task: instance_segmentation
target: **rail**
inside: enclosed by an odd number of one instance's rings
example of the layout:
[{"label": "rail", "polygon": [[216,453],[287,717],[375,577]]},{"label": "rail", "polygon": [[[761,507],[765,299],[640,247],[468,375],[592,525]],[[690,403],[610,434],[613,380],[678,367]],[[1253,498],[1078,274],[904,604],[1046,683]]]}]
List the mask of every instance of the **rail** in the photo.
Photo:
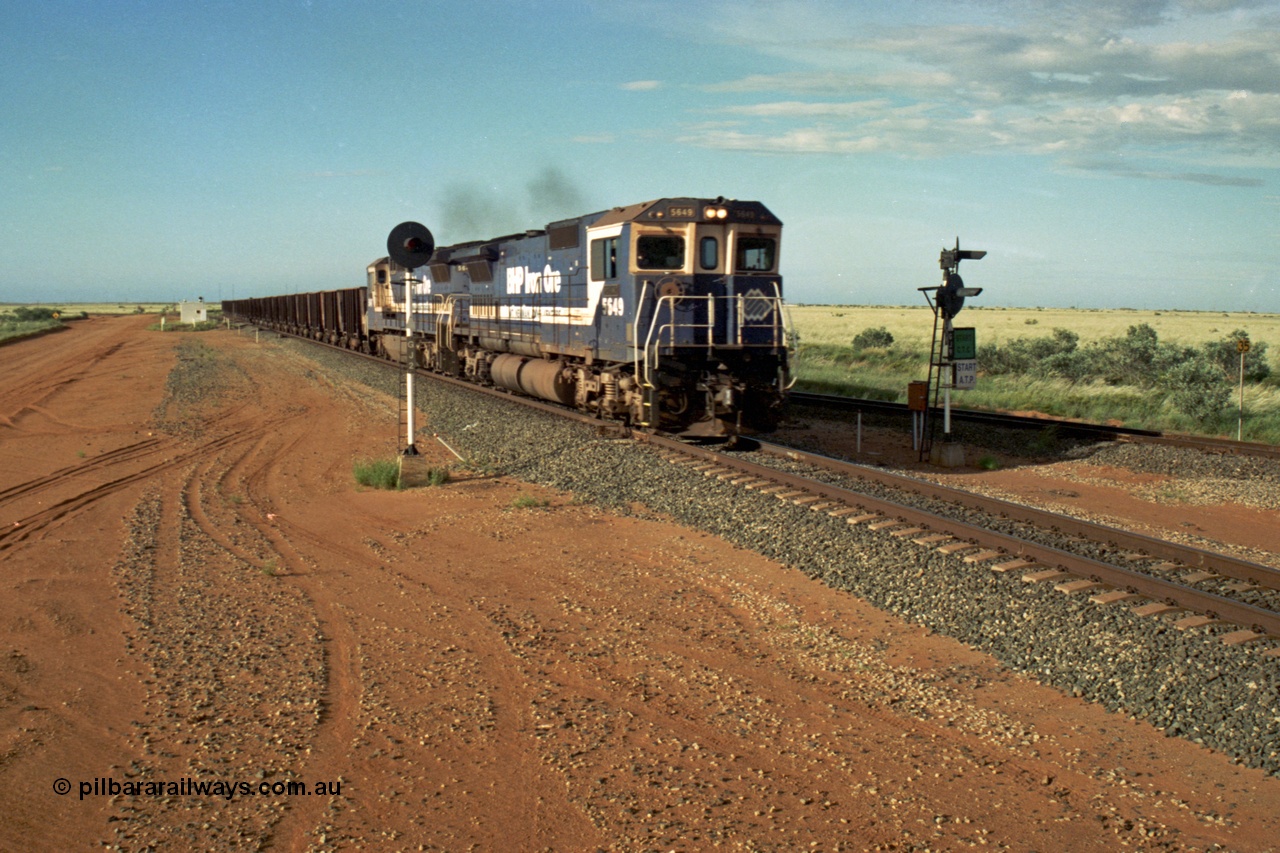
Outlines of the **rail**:
[{"label": "rail", "polygon": [[[1055,429],[1062,435],[1096,439],[1156,444],[1267,458],[1280,459],[1280,446],[1254,442],[1243,442],[1225,438],[1167,433],[1156,430],[1051,418],[1022,416],[999,412],[952,408],[951,415],[953,420],[981,423],[1002,428],[1025,430]],[[892,415],[907,415],[907,404],[798,391],[794,391],[788,395],[791,402],[815,407],[842,410],[876,411]]]}]

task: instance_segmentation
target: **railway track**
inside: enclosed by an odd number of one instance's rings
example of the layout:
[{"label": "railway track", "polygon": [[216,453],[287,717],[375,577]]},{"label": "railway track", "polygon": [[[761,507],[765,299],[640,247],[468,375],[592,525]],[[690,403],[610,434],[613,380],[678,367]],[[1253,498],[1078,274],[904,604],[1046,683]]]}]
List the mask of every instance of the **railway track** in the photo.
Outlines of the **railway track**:
[{"label": "railway track", "polygon": [[[1014,415],[1005,413],[952,408],[951,417],[954,422],[962,422],[1008,430],[1037,431],[1051,429],[1061,436],[1096,441],[1125,441],[1276,459],[1280,459],[1280,446],[1251,442],[1242,442],[1223,438],[1165,433],[1159,431],[1058,419]],[[790,402],[815,408],[845,412],[864,412],[906,418],[910,412],[906,404],[813,393],[792,391],[789,395]],[[941,409],[933,409],[929,416],[941,423],[943,413]]]},{"label": "railway track", "polygon": [[1227,643],[1249,642],[1267,635],[1280,641],[1280,612],[1195,586],[1215,581],[1235,595],[1261,589],[1280,591],[1280,570],[1210,551],[1150,537],[808,453],[762,443],[762,450],[771,455],[996,517],[1027,524],[1123,552],[1126,561],[1146,568],[1106,562],[909,504],[878,497],[859,490],[740,459],[731,454],[690,446],[661,437],[645,436],[641,439],[661,448],[671,460],[694,466],[707,475],[847,520],[952,556],[1002,572],[1017,571],[1027,583],[1052,582],[1064,594],[1088,593],[1096,605],[1130,603],[1141,616],[1184,611],[1178,625],[1187,629],[1225,620],[1241,627],[1223,636]]},{"label": "railway track", "polygon": [[[1130,606],[1139,616],[1175,615],[1175,627],[1187,629],[1225,622],[1236,627],[1221,634],[1223,643],[1280,642],[1280,611],[1246,599],[1262,600],[1280,591],[1280,570],[1221,554],[1060,515],[794,449],[760,443],[760,452],[771,458],[827,472],[830,477],[795,473],[750,459],[744,454],[688,444],[658,435],[634,432],[631,437],[654,448],[665,458],[741,488],[781,499],[957,558],[977,569],[1019,574],[1027,584],[1052,582],[1065,596],[1087,594],[1097,606]],[[551,404],[425,371],[417,371],[423,377],[587,424],[621,435],[627,428]],[[1122,560],[1105,560],[991,528],[996,520],[1010,521],[1089,543],[1101,552],[1120,552]],[[937,512],[903,501],[876,496],[839,479],[856,480],[981,514],[987,522],[965,520],[953,512]],[[302,337],[309,342],[397,369],[394,362]],[[1280,645],[1263,653],[1280,658]]]}]

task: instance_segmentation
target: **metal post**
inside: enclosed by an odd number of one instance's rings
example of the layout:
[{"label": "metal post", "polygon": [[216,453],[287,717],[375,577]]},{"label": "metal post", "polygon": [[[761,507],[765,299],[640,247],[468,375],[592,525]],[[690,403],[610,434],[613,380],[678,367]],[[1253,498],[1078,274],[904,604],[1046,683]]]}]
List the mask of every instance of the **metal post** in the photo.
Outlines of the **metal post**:
[{"label": "metal post", "polygon": [[1239,393],[1239,409],[1238,432],[1237,440],[1242,441],[1243,420],[1244,410],[1244,369],[1245,353],[1241,351],[1240,356]]},{"label": "metal post", "polygon": [[950,368],[950,377],[944,377],[940,371],[939,381],[941,382],[944,392],[944,441],[950,441],[951,425],[950,390],[954,382],[953,345],[952,337],[953,333],[952,321],[950,317],[944,317],[943,344],[943,369]]},{"label": "metal post", "polygon": [[416,455],[416,450],[414,443],[415,430],[414,413],[414,377],[411,365],[405,376],[406,395],[408,402],[406,428],[406,455]]},{"label": "metal post", "polygon": [[412,270],[407,270],[405,274],[405,338],[402,364],[405,376],[406,410],[406,440],[403,455],[414,456],[418,455],[415,445],[415,425],[414,418],[415,410],[412,331],[412,288],[414,281]]}]

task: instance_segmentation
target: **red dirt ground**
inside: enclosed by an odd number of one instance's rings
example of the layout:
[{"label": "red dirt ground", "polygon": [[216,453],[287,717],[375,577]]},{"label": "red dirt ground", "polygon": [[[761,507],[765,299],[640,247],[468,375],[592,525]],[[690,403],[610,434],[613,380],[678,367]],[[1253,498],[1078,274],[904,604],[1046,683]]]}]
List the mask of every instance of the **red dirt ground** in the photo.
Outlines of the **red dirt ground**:
[{"label": "red dirt ground", "polygon": [[[394,453],[394,403],[349,386],[276,345],[221,331],[196,336],[222,378],[212,399],[165,400],[165,383],[184,335],[146,332],[147,317],[83,320],[69,331],[0,350],[0,849],[164,848],[610,850],[925,850],[1277,849],[1280,832],[1280,780],[1004,670],[991,659],[705,534],[658,521],[613,516],[555,492],[498,477],[462,473],[446,486],[395,493],[362,490],[352,482],[352,458]],[[1024,467],[996,474],[1003,489],[1069,490],[1116,513],[1135,511],[1125,487],[1059,485]],[[221,780],[232,790],[192,793],[190,785]],[[1167,506],[1134,515],[1152,523],[1168,520]],[[291,780],[308,784],[308,795],[270,788]],[[432,445],[438,465],[453,458]],[[1188,515],[1204,526],[1203,506]]]}]

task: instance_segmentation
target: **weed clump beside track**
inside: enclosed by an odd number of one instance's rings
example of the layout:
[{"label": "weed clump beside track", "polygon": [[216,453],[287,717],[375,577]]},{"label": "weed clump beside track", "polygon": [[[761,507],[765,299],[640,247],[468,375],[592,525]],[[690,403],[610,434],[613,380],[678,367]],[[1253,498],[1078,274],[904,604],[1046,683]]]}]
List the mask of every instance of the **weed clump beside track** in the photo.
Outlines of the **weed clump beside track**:
[{"label": "weed clump beside track", "polygon": [[451,476],[448,467],[429,467],[407,485],[403,480],[401,474],[401,460],[395,457],[377,459],[369,458],[356,459],[353,463],[353,477],[359,485],[371,488],[387,490],[401,490],[414,485],[439,486],[449,482]]},{"label": "weed clump beside track", "polygon": [[359,485],[371,488],[390,490],[400,490],[399,463],[396,458],[383,458],[381,459],[358,459],[353,462],[353,474],[356,481]]}]

